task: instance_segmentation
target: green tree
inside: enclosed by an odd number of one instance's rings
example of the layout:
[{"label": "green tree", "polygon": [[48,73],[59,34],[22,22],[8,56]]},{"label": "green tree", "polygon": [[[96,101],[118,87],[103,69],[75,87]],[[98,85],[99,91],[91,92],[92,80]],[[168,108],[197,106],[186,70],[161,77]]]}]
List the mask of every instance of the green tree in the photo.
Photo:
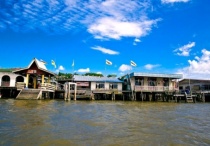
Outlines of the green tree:
[{"label": "green tree", "polygon": [[86,76],[94,76],[103,77],[103,75],[98,73],[87,73],[83,75]]},{"label": "green tree", "polygon": [[117,77],[117,75],[113,74],[111,74],[106,77]]}]

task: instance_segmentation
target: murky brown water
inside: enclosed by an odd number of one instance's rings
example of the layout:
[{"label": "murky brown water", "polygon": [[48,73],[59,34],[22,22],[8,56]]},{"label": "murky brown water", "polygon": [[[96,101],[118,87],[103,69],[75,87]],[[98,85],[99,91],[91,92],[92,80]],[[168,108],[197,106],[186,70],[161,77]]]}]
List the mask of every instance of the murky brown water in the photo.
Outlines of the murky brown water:
[{"label": "murky brown water", "polygon": [[181,103],[156,103],[142,102],[102,101],[76,101],[66,102],[62,100],[24,100],[2,99],[0,101],[0,145],[10,145],[14,146],[25,145],[32,145],[49,146],[54,145],[95,146],[111,146],[144,145],[149,146],[158,145],[162,146],[185,145],[210,145],[210,103],[204,103],[189,104]]}]

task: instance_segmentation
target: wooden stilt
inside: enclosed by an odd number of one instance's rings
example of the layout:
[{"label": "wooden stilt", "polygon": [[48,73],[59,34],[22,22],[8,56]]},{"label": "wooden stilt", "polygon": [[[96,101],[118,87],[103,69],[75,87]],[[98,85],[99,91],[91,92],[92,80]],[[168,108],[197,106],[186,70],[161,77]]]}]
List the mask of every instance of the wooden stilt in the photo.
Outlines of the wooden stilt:
[{"label": "wooden stilt", "polygon": [[95,100],[95,94],[92,93],[92,100]]},{"label": "wooden stilt", "polygon": [[205,102],[205,92],[204,94],[203,92],[202,97],[203,102]]},{"label": "wooden stilt", "polygon": [[113,91],[113,100],[115,100],[115,93]]},{"label": "wooden stilt", "polygon": [[141,97],[143,103],[143,94],[141,90]]},{"label": "wooden stilt", "polygon": [[77,86],[75,84],[74,93],[74,99],[76,102],[76,96]]},{"label": "wooden stilt", "polygon": [[134,99],[136,102],[136,91],[134,94]]},{"label": "wooden stilt", "polygon": [[149,94],[149,101],[152,101],[152,94]]}]

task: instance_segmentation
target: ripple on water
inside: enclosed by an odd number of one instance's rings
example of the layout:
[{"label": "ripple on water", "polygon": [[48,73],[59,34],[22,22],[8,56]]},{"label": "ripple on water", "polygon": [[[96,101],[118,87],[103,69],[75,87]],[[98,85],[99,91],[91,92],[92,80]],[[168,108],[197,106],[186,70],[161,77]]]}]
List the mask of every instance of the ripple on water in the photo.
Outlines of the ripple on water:
[{"label": "ripple on water", "polygon": [[66,102],[59,100],[15,100],[11,99],[7,100],[0,100],[0,136],[1,138],[0,145],[22,145],[26,143],[32,145],[86,145],[152,145],[210,145],[210,138],[209,134],[210,128],[210,104],[188,104],[143,102],[101,101],[74,101]]}]

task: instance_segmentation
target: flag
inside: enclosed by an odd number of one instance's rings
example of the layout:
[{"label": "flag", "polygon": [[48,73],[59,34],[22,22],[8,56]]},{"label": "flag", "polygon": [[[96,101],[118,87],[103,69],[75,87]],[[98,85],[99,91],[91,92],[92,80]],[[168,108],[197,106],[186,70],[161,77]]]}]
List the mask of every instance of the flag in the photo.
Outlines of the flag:
[{"label": "flag", "polygon": [[131,65],[132,66],[136,67],[138,65],[133,61],[132,60],[130,61]]},{"label": "flag", "polygon": [[112,65],[112,62],[106,59],[106,64],[108,65]]},{"label": "flag", "polygon": [[74,61],[73,59],[72,68],[74,65]]},{"label": "flag", "polygon": [[56,68],[55,60],[54,62],[52,59],[51,64]]}]

